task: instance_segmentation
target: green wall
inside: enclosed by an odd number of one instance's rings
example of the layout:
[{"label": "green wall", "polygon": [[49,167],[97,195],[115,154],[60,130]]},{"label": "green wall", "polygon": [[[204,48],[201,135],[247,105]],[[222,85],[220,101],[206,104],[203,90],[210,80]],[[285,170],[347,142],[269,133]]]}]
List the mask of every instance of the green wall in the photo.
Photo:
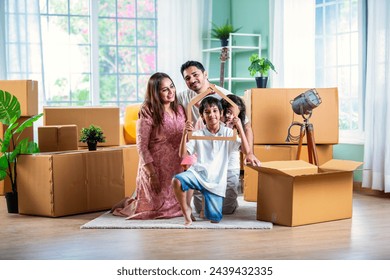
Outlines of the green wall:
[{"label": "green wall", "polygon": [[[364,158],[364,145],[362,144],[336,144],[338,145],[334,145],[333,154],[333,158],[337,159],[341,159],[358,161],[363,162]],[[357,169],[354,173],[354,181],[362,182],[362,171]]]},{"label": "green wall", "polygon": [[[213,0],[212,13],[212,22],[218,25],[223,24],[228,20],[236,28],[242,27],[237,33],[261,34],[262,38],[262,55],[268,56],[269,22],[269,0]],[[250,77],[249,73],[247,69],[249,65],[249,57],[254,52],[250,51],[248,52],[235,53],[232,68],[232,72],[233,76],[242,77]],[[245,90],[256,87],[256,84],[254,78],[252,82],[234,82],[232,88],[232,92],[238,95],[242,96]],[[208,70],[211,77],[219,77],[220,65],[219,54],[215,54],[210,57],[210,65]],[[227,73],[227,62],[225,65],[225,73]],[[241,44],[243,42],[234,42],[237,44]],[[253,41],[250,45],[256,45]]]}]

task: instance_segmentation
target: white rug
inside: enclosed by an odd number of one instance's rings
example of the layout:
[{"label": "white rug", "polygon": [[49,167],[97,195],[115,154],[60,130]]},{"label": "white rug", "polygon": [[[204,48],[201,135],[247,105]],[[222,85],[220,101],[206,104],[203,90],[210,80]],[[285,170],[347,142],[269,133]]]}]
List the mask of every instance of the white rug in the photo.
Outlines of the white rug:
[{"label": "white rug", "polygon": [[244,201],[242,197],[239,197],[239,206],[233,215],[224,215],[220,223],[212,223],[207,220],[200,219],[198,214],[193,213],[197,220],[187,227],[183,225],[184,221],[184,217],[180,217],[169,219],[147,220],[125,220],[125,218],[112,215],[109,211],[89,222],[81,226],[81,229],[185,229],[262,229],[272,229],[273,224],[269,222],[265,222],[256,220],[256,213],[257,203]]}]

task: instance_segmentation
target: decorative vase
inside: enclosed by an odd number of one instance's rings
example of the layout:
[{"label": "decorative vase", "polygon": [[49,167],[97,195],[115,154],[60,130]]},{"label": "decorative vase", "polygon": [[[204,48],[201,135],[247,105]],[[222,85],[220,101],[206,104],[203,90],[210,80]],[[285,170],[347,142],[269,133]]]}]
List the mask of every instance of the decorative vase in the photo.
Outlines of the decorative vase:
[{"label": "decorative vase", "polygon": [[268,77],[255,77],[256,82],[257,86],[257,88],[265,88],[267,87],[267,83]]},{"label": "decorative vase", "polygon": [[7,206],[8,213],[18,213],[18,193],[11,192],[7,192],[5,195]]},{"label": "decorative vase", "polygon": [[97,142],[87,142],[88,147],[89,151],[95,151],[97,148]]}]

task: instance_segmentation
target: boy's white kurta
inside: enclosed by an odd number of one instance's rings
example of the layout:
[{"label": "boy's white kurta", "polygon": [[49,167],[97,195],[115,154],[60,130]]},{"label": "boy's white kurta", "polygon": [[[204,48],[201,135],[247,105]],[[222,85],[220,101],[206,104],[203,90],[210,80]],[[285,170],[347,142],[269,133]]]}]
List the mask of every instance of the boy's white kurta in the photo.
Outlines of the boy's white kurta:
[{"label": "boy's white kurta", "polygon": [[[239,150],[241,144],[241,140],[238,136],[236,141],[220,140],[200,140],[192,139],[186,143],[186,147],[189,154],[197,153],[197,162],[188,169],[188,171],[192,172],[203,186],[205,188],[209,191],[220,196],[225,197],[228,165],[229,157],[233,151]],[[193,135],[200,136],[231,137],[233,134],[233,130],[226,127],[222,122],[219,131],[215,134],[210,133],[207,128],[200,130],[194,131]]]}]

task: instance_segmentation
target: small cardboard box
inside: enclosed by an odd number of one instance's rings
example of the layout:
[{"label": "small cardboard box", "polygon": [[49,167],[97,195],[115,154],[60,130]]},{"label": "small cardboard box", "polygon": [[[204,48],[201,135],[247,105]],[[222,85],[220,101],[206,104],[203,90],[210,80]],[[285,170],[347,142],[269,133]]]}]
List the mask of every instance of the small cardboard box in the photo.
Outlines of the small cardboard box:
[{"label": "small cardboard box", "polygon": [[22,116],[33,116],[38,114],[38,82],[31,80],[0,80],[0,89],[8,92],[16,97],[20,103],[21,113]]},{"label": "small cardboard box", "polygon": [[335,220],[352,218],[353,171],[363,163],[359,162],[333,159],[318,167],[301,160],[295,161],[280,161],[266,162],[260,167],[252,167],[259,172],[257,215],[257,219],[287,226],[297,226]]},{"label": "small cardboard box", "polygon": [[[44,117],[43,122],[44,126],[51,125],[77,125],[78,130],[78,135],[80,135],[80,129],[88,127],[92,124],[101,128],[106,138],[104,143],[98,143],[98,146],[120,146],[122,132],[120,125],[120,114],[119,107],[44,107],[43,109]],[[87,143],[78,142],[78,146],[86,147]]]},{"label": "small cardboard box", "polygon": [[18,159],[18,187],[19,213],[24,214],[56,217],[89,212],[107,210],[124,197],[124,192],[126,187],[125,177],[129,176],[123,164],[124,159],[123,150],[127,147],[104,148],[96,151],[83,150],[68,152],[44,153],[29,155],[20,155]]},{"label": "small cardboard box", "polygon": [[[295,114],[292,109],[291,102],[295,98],[309,89],[289,88],[267,88],[265,89],[253,89],[245,91],[244,100],[246,105],[248,118],[251,120],[254,137],[254,144],[287,144],[286,140],[288,133],[288,129],[293,121],[303,123],[303,119],[301,115]],[[322,100],[322,102],[318,107],[313,109],[312,115],[309,121],[313,124],[315,144],[337,144],[339,136],[339,117],[338,88],[318,88],[316,89]],[[292,136],[299,136],[299,126],[292,126],[291,131]],[[307,143],[306,135],[303,139],[303,143]]]},{"label": "small cardboard box", "polygon": [[60,125],[54,126],[44,126],[38,127],[38,145],[40,149],[40,152],[52,152],[74,150],[78,150],[78,137],[77,130],[78,130],[76,125]]},{"label": "small cardboard box", "polygon": [[[291,160],[295,160],[297,155],[298,145],[254,145],[254,154],[261,162],[276,161]],[[253,202],[257,201],[258,191],[258,176],[257,172],[248,166],[244,166],[244,189],[243,187],[244,200]],[[316,148],[319,164],[325,163],[333,158],[333,145],[317,145]],[[302,147],[300,159],[309,162],[307,149],[307,145],[302,145]]]}]

